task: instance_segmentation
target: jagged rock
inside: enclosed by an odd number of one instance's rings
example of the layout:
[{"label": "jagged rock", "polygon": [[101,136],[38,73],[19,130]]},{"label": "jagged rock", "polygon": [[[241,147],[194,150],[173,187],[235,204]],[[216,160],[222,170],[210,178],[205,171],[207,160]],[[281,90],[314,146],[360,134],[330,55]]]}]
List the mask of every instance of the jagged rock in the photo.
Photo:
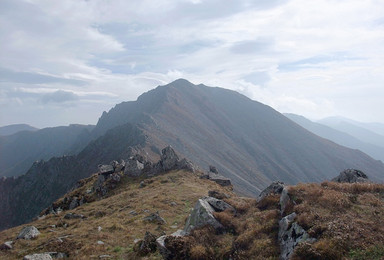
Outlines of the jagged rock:
[{"label": "jagged rock", "polygon": [[33,239],[40,235],[40,233],[38,229],[36,227],[32,226],[25,226],[20,232],[17,237],[17,239],[25,239],[30,240],[28,239]]},{"label": "jagged rock", "polygon": [[143,218],[143,221],[145,221],[159,224],[160,225],[165,224],[166,222],[159,214],[157,211],[156,213],[152,213],[149,215]]},{"label": "jagged rock", "polygon": [[114,169],[112,165],[100,165],[98,166],[99,170],[99,173],[105,175],[110,174],[114,172]]},{"label": "jagged rock", "polygon": [[178,167],[179,169],[183,169],[187,170],[191,172],[195,172],[195,167],[192,162],[189,161],[185,158],[184,158],[179,162],[178,163]]},{"label": "jagged rock", "polygon": [[281,193],[279,202],[280,206],[281,215],[283,216],[286,215],[287,212],[286,211],[293,206],[293,202],[290,197],[288,191],[289,190],[285,187],[284,187]]},{"label": "jagged rock", "polygon": [[220,200],[227,198],[230,198],[230,196],[224,193],[219,192],[215,190],[210,191],[208,192],[208,196],[213,197],[217,199],[221,199]]},{"label": "jagged rock", "polygon": [[234,212],[235,210],[232,206],[222,200],[217,199],[212,197],[205,197],[204,199],[211,205],[216,212],[221,212],[227,209],[228,209]]},{"label": "jagged rock", "polygon": [[71,213],[67,213],[64,217],[64,219],[81,219],[85,218],[85,216],[81,214]]},{"label": "jagged rock", "polygon": [[208,201],[210,197],[204,197],[199,199],[195,205],[195,206],[188,218],[185,226],[184,231],[188,233],[195,228],[201,227],[207,225],[208,225],[212,226],[215,230],[220,231],[224,228],[223,227],[221,223],[217,221],[213,215],[215,211],[215,210]]},{"label": "jagged rock", "polygon": [[110,175],[110,178],[112,182],[116,183],[120,182],[121,178],[119,174],[118,173],[114,173]]},{"label": "jagged rock", "polygon": [[151,233],[147,231],[146,232],[143,240],[139,240],[136,244],[135,246],[135,250],[140,256],[144,256],[150,253],[151,253],[155,252],[157,247],[156,242],[156,236],[155,236]]},{"label": "jagged rock", "polygon": [[99,258],[102,259],[108,258],[112,258],[112,256],[110,255],[100,255]]},{"label": "jagged rock", "polygon": [[289,259],[294,251],[295,247],[301,242],[314,242],[316,239],[310,237],[306,231],[296,222],[294,222],[296,216],[296,212],[286,216],[282,218],[279,222],[279,228],[278,239],[280,246],[281,254],[279,259],[285,260]]},{"label": "jagged rock", "polygon": [[217,183],[222,186],[231,186],[232,184],[231,185],[231,181],[230,179],[218,174],[217,174],[213,176],[211,176],[210,174],[209,179]]},{"label": "jagged rock", "polygon": [[216,167],[214,166],[209,166],[209,172],[216,174],[220,174],[219,173]]},{"label": "jagged rock", "polygon": [[126,169],[125,168],[126,162],[124,160],[120,160],[122,161],[116,165],[115,168],[115,172],[120,172]]},{"label": "jagged rock", "polygon": [[331,180],[333,181],[343,183],[360,183],[369,182],[368,178],[366,174],[359,170],[353,169],[347,169],[340,172],[339,176],[338,176]]},{"label": "jagged rock", "polygon": [[156,239],[156,244],[158,249],[160,253],[163,257],[165,259],[170,259],[172,254],[170,250],[166,247],[166,239],[170,237],[181,237],[187,235],[187,234],[185,231],[181,230],[177,230],[177,231],[173,233],[170,235],[163,235]]},{"label": "jagged rock", "polygon": [[162,168],[163,171],[168,171],[177,168],[179,160],[179,158],[171,146],[168,146],[163,149],[162,150],[161,158],[160,161]]},{"label": "jagged rock", "polygon": [[124,174],[131,176],[139,176],[142,172],[144,169],[144,164],[135,158],[133,157],[131,157],[131,158],[127,160],[125,167]]},{"label": "jagged rock", "polygon": [[266,188],[261,192],[257,199],[258,203],[266,197],[270,195],[272,195],[281,194],[284,188],[284,183],[279,181],[274,181]]},{"label": "jagged rock", "polygon": [[9,250],[13,248],[12,246],[13,242],[14,241],[8,241],[4,242],[4,243],[0,245],[0,250]]},{"label": "jagged rock", "polygon": [[79,202],[77,197],[74,197],[69,205],[69,210],[71,210],[79,206]]},{"label": "jagged rock", "polygon": [[33,254],[24,256],[23,260],[49,260],[53,259],[50,254],[46,253],[43,253],[39,254]]}]

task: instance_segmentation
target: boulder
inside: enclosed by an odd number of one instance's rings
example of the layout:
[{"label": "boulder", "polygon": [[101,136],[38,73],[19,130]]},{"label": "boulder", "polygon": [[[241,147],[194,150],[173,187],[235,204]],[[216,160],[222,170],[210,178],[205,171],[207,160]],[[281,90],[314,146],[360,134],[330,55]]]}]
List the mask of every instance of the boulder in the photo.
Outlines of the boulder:
[{"label": "boulder", "polygon": [[67,213],[64,217],[64,219],[81,219],[85,218],[85,216],[81,214],[71,213]]},{"label": "boulder", "polygon": [[114,169],[112,165],[98,165],[99,173],[105,175],[106,175],[110,174],[114,172]]},{"label": "boulder", "polygon": [[223,228],[222,224],[216,220],[213,214],[215,211],[214,207],[208,202],[216,198],[207,197],[203,197],[198,200],[193,210],[189,216],[186,223],[184,230],[187,234],[188,233],[195,228],[201,227],[206,225],[210,225],[211,226],[217,231],[221,231]]},{"label": "boulder", "polygon": [[49,260],[53,259],[49,253],[41,253],[39,254],[33,254],[24,256],[23,260]]},{"label": "boulder", "polygon": [[13,242],[14,241],[8,241],[4,242],[4,243],[0,245],[0,250],[9,250],[13,248],[12,246]]},{"label": "boulder", "polygon": [[175,169],[178,167],[179,158],[171,146],[167,146],[162,150],[161,155],[160,163],[162,168],[162,171],[167,171]]},{"label": "boulder", "polygon": [[360,183],[369,182],[368,178],[366,174],[359,170],[353,169],[347,169],[340,172],[340,174],[338,176],[333,179],[332,180],[332,181],[342,183]]},{"label": "boulder", "polygon": [[181,230],[177,230],[177,231],[173,233],[170,235],[163,235],[156,239],[156,244],[158,249],[160,253],[163,257],[165,259],[170,259],[172,255],[171,251],[166,247],[166,240],[171,237],[181,237],[187,235],[187,234],[185,231]]},{"label": "boulder", "polygon": [[133,157],[132,157],[128,159],[125,165],[124,175],[125,174],[131,176],[139,176],[142,172],[144,168],[144,164],[135,158]]},{"label": "boulder", "polygon": [[166,224],[166,221],[160,216],[158,212],[154,213],[152,213],[149,215],[143,218],[143,221],[154,223],[156,223],[160,225],[165,224]]},{"label": "boulder", "polygon": [[210,164],[209,169],[209,171],[210,173],[219,174],[219,173],[216,167],[215,166],[211,166]]},{"label": "boulder", "polygon": [[149,232],[147,230],[143,239],[138,241],[135,246],[135,251],[137,251],[138,255],[143,256],[147,255],[147,254],[155,252],[157,247],[156,240],[156,236]]},{"label": "boulder", "polygon": [[221,199],[230,198],[230,196],[224,193],[219,192],[215,190],[211,190],[208,192],[208,196],[216,198],[216,199],[220,199],[221,201]]},{"label": "boulder", "polygon": [[217,183],[222,186],[231,186],[232,184],[231,185],[231,181],[230,179],[218,174],[214,174],[216,175],[209,175],[209,179]]},{"label": "boulder", "polygon": [[294,204],[294,203],[291,199],[289,195],[288,190],[286,187],[284,187],[281,193],[279,201],[280,207],[280,211],[282,216],[285,216],[290,210],[292,211]]},{"label": "boulder", "polygon": [[266,188],[261,192],[257,199],[258,203],[266,197],[270,195],[272,195],[281,194],[284,188],[284,183],[279,181],[274,181]]},{"label": "boulder", "polygon": [[216,212],[221,212],[228,209],[234,212],[235,210],[232,206],[222,200],[217,199],[212,197],[204,197],[203,200],[204,198],[215,211]]},{"label": "boulder", "polygon": [[183,169],[191,172],[195,172],[195,168],[196,168],[193,164],[193,163],[189,161],[185,158],[182,159],[182,160],[178,162],[178,167],[179,169]]},{"label": "boulder", "polygon": [[40,233],[38,229],[36,227],[32,226],[25,226],[20,232],[17,237],[17,239],[27,239],[25,240],[33,239],[40,235]]},{"label": "boulder", "polygon": [[290,259],[293,253],[296,246],[301,242],[309,242],[311,243],[317,240],[310,237],[306,231],[296,222],[294,222],[296,217],[296,213],[291,214],[286,216],[282,218],[279,222],[279,226],[278,239],[280,247],[280,253],[281,251],[280,259],[285,260]]}]

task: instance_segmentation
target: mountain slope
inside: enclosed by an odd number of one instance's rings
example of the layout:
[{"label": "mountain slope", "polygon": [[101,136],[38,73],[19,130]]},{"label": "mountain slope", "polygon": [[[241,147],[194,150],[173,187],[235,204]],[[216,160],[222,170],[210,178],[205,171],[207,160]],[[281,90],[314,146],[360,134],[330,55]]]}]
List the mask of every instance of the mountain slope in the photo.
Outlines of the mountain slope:
[{"label": "mountain slope", "polygon": [[9,125],[1,127],[0,128],[0,136],[12,135],[13,134],[23,131],[34,131],[38,130],[38,129],[29,125],[25,124],[12,124],[14,125]]},{"label": "mountain slope", "polygon": [[330,140],[338,144],[351,148],[360,150],[374,158],[379,160],[384,161],[384,147],[377,146],[372,144],[363,142],[356,138],[346,133],[337,130],[322,124],[313,122],[301,116],[293,114],[283,114],[293,121],[311,132],[319,136]]},{"label": "mountain slope", "polygon": [[366,172],[371,178],[383,180],[384,165],[374,160],[361,152],[345,148],[316,136],[291,121],[271,108],[248,98],[236,92],[219,88],[213,88],[202,85],[194,85],[187,81],[180,79],[165,86],[161,86],[144,94],[135,102],[128,102],[117,105],[107,113],[103,114],[94,131],[99,131],[113,125],[123,122],[139,123],[146,133],[150,143],[160,147],[170,144],[180,153],[184,156],[199,164],[204,170],[210,163],[218,167],[225,176],[231,178],[237,190],[249,194],[256,194],[271,181],[278,179],[290,183],[317,181],[328,178],[345,168],[359,168]]},{"label": "mountain slope", "polygon": [[94,127],[90,125],[70,125],[43,129],[35,131],[24,131],[16,133],[12,135],[0,137],[0,177],[5,176],[9,177],[14,176],[18,176],[26,173],[33,163],[38,160],[47,160],[54,156],[61,156],[67,154],[75,154],[87,144],[83,142],[89,141],[90,132]]}]

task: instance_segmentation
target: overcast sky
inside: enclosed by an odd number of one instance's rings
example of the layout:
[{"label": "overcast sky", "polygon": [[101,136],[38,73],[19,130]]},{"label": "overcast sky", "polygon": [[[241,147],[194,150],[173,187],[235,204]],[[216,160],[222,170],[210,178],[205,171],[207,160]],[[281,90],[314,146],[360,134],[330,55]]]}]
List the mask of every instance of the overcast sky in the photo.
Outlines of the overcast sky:
[{"label": "overcast sky", "polygon": [[96,124],[102,112],[123,101],[135,100],[141,93],[179,78],[184,78],[194,83],[233,89],[253,99],[271,106],[279,111],[300,114],[313,119],[337,115],[361,121],[384,122],[384,4],[382,0],[260,0],[256,1],[224,0],[166,0],[162,1],[62,0],[58,1],[46,0],[0,0],[0,125],[27,123],[37,127],[64,125],[71,123]]}]

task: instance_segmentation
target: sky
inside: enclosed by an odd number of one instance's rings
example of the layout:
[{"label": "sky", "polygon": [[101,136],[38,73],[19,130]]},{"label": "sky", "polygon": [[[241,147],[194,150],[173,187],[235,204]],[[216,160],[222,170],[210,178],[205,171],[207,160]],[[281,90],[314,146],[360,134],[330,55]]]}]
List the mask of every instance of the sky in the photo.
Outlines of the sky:
[{"label": "sky", "polygon": [[73,123],[96,124],[103,111],[107,111],[119,102],[134,100],[142,93],[180,78],[185,78],[193,83],[232,89],[283,112],[300,114],[314,120],[330,116],[341,116],[364,122],[384,122],[384,4],[382,0],[253,0],[129,0],[59,0],[0,0],[0,126],[18,123],[26,123],[39,128]]}]

